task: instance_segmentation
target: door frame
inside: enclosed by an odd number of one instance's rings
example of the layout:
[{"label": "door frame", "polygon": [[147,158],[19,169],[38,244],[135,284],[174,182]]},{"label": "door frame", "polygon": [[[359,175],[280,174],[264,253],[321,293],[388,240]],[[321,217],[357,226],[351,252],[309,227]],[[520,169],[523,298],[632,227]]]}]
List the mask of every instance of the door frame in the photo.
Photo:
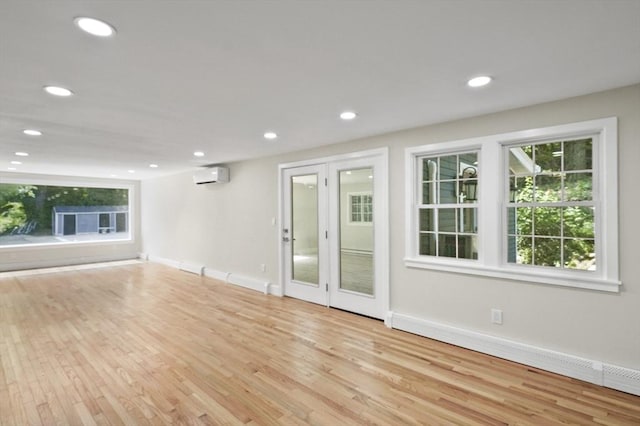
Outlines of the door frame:
[{"label": "door frame", "polygon": [[383,318],[385,325],[390,326],[390,296],[389,273],[389,176],[388,168],[389,153],[388,147],[347,153],[278,164],[278,216],[276,229],[278,245],[279,270],[278,274],[279,286],[274,293],[280,296],[284,296],[285,282],[285,264],[286,260],[282,240],[283,219],[285,210],[284,177],[283,179],[285,169],[353,160],[377,157],[382,157],[380,175],[382,179],[377,179],[380,202],[379,206],[380,212],[375,219],[380,230],[376,240],[378,244],[375,249],[379,251],[377,258],[381,264],[376,270],[380,280],[380,298],[383,309]]}]

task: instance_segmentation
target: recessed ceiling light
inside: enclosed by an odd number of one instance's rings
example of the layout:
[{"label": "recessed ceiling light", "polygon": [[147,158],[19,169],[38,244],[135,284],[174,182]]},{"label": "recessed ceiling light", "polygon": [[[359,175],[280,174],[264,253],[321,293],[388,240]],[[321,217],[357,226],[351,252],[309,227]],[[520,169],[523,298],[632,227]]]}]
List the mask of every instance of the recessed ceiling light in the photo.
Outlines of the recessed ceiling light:
[{"label": "recessed ceiling light", "polygon": [[358,115],[354,112],[352,111],[345,111],[340,114],[340,118],[344,120],[352,120],[356,118],[357,116]]},{"label": "recessed ceiling light", "polygon": [[19,161],[11,161],[10,164],[16,165],[20,165],[23,163]]},{"label": "recessed ceiling light", "polygon": [[110,177],[117,177],[117,175],[115,174],[111,174]]},{"label": "recessed ceiling light", "polygon": [[16,157],[17,156],[20,156],[25,157],[30,155],[26,152],[15,152]]},{"label": "recessed ceiling light", "polygon": [[152,168],[157,168],[160,167],[156,164],[150,164],[149,167]]},{"label": "recessed ceiling light", "polygon": [[18,170],[14,167],[8,167],[7,170],[13,171]]},{"label": "recessed ceiling light", "polygon": [[34,136],[41,136],[42,134],[42,132],[38,130],[32,129],[27,129],[23,130],[23,132],[25,135]]},{"label": "recessed ceiling light", "polygon": [[45,86],[44,89],[46,92],[52,95],[62,97],[67,97],[72,95],[73,93],[72,91],[66,88],[61,87],[57,86]]},{"label": "recessed ceiling light", "polygon": [[103,21],[94,18],[84,17],[78,17],[73,20],[77,26],[84,31],[90,34],[101,37],[107,37],[115,34],[115,28],[109,24]]},{"label": "recessed ceiling light", "polygon": [[276,139],[279,136],[274,132],[267,132],[263,135],[265,139],[272,140]]},{"label": "recessed ceiling light", "polygon": [[135,173],[135,170],[128,170],[128,173]]},{"label": "recessed ceiling light", "polygon": [[199,157],[203,157],[205,155],[204,152],[200,151],[195,151],[193,154],[194,156]]},{"label": "recessed ceiling light", "polygon": [[373,179],[373,176],[371,175],[368,176],[369,179]]},{"label": "recessed ceiling light", "polygon": [[488,76],[479,76],[471,79],[467,82],[468,86],[473,87],[480,87],[484,86],[488,84],[492,81],[492,78]]}]

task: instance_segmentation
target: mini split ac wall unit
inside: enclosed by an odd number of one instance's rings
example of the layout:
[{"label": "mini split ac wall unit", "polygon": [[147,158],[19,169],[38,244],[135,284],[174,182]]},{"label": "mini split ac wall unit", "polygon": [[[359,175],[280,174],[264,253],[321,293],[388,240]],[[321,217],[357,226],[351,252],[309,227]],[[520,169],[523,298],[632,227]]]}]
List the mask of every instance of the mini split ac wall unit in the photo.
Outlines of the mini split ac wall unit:
[{"label": "mini split ac wall unit", "polygon": [[229,169],[226,167],[212,167],[208,168],[204,168],[195,172],[193,176],[194,183],[200,185],[200,184],[219,183],[225,183],[229,181]]}]

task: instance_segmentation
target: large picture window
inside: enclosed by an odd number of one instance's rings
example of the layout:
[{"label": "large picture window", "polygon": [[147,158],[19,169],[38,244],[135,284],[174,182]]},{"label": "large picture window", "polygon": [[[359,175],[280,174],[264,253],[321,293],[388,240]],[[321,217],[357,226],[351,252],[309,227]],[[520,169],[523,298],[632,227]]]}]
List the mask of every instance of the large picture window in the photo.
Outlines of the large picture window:
[{"label": "large picture window", "polygon": [[58,243],[71,243],[93,241],[106,241],[130,239],[130,227],[129,188],[115,188],[72,186],[57,186],[26,183],[0,183],[0,246],[7,246]]},{"label": "large picture window", "polygon": [[405,266],[495,277],[523,281],[619,292],[617,194],[617,123],[615,117],[557,126],[413,147],[406,150],[406,186],[408,203],[406,209],[406,247]]}]

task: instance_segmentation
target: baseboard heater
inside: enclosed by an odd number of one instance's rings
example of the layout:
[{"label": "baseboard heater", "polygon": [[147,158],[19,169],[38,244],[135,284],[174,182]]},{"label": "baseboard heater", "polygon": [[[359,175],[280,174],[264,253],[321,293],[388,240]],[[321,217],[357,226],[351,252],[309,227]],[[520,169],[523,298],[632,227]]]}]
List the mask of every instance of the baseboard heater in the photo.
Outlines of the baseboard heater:
[{"label": "baseboard heater", "polygon": [[203,265],[193,264],[195,263],[184,262],[180,262],[179,265],[178,269],[182,270],[183,271],[195,274],[199,276],[203,276],[204,267]]},{"label": "baseboard heater", "polygon": [[241,276],[231,273],[228,277],[227,282],[235,285],[250,289],[268,294],[269,292],[269,287],[270,283],[268,281],[264,281],[253,278]]}]

